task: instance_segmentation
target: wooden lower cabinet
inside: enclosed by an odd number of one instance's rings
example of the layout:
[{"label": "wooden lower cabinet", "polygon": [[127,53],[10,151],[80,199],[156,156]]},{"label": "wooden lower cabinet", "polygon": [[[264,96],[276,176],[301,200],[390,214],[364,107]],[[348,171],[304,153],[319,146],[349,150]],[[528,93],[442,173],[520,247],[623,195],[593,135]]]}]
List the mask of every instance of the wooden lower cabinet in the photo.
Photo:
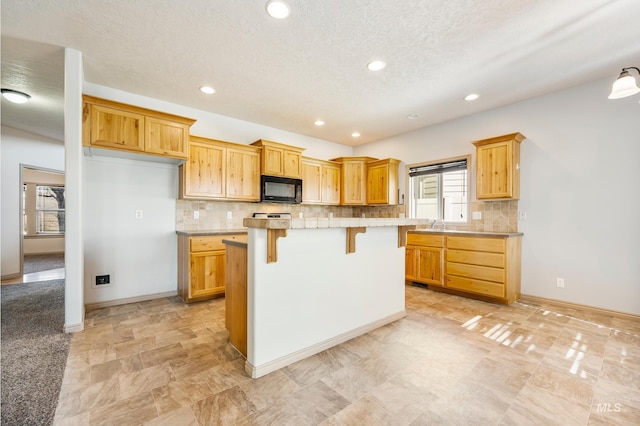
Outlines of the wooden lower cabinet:
[{"label": "wooden lower cabinet", "polygon": [[[407,242],[406,251],[407,261],[405,265],[405,279],[419,282],[427,284],[443,286],[443,257],[444,237],[440,235],[429,235],[417,233],[409,233],[407,236]],[[407,252],[413,253],[407,256]],[[406,273],[411,270],[411,274]]]},{"label": "wooden lower cabinet", "polygon": [[[406,270],[413,273],[406,273],[406,280],[438,286],[508,304],[515,302],[520,297],[521,275],[521,235],[480,236],[476,235],[445,235],[446,233],[430,233],[409,233],[407,237],[407,252],[413,252],[413,260],[408,254]],[[442,242],[440,248],[437,247],[438,241]]]},{"label": "wooden lower cabinet", "polygon": [[247,353],[247,248],[246,244],[227,244],[226,271],[226,277],[227,289],[225,299],[225,325],[229,333],[229,342],[246,357]]},{"label": "wooden lower cabinet", "polygon": [[222,241],[224,239],[236,239],[243,234],[235,234],[231,235],[195,236],[178,235],[178,295],[187,303],[201,301],[224,296],[226,285],[226,248]]}]

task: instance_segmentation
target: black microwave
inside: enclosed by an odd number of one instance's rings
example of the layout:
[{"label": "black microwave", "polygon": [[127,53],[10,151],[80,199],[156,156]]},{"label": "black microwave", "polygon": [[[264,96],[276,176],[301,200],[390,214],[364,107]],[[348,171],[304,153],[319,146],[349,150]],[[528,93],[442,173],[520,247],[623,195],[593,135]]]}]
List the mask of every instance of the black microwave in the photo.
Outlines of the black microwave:
[{"label": "black microwave", "polygon": [[302,180],[300,179],[261,175],[261,201],[266,202],[271,202],[297,204],[302,203]]}]

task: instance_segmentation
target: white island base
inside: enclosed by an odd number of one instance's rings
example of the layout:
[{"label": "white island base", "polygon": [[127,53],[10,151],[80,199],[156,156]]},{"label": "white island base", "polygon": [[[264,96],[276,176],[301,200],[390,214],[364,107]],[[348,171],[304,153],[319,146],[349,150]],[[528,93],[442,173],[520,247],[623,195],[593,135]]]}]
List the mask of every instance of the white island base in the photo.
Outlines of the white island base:
[{"label": "white island base", "polygon": [[[303,228],[290,228],[291,224],[282,224],[283,220],[257,219],[244,219],[248,230],[247,320],[247,359],[245,370],[253,378],[259,377],[401,318],[405,316],[404,267],[405,257],[403,242],[406,225],[413,225],[406,220],[360,223],[358,228],[341,227]],[[271,258],[268,263],[268,245]]]}]

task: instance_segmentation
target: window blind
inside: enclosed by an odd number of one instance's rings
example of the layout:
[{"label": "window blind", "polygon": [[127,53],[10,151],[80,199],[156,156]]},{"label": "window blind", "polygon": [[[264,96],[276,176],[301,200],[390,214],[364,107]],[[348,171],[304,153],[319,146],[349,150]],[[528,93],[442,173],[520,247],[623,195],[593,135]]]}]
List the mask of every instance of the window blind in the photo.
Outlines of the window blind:
[{"label": "window blind", "polygon": [[411,177],[438,174],[454,171],[467,170],[467,160],[465,159],[447,162],[427,165],[422,166],[412,167],[409,170],[409,176]]}]

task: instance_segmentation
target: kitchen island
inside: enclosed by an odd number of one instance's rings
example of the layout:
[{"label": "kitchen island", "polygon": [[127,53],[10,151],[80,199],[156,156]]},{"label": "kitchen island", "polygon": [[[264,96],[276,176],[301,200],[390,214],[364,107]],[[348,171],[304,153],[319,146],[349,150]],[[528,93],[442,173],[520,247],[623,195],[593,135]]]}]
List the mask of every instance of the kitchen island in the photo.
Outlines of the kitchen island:
[{"label": "kitchen island", "polygon": [[418,219],[333,218],[293,219],[264,219],[246,218],[243,223],[248,229],[247,254],[247,341],[245,370],[253,378],[259,377],[401,318],[405,316],[404,273],[406,231],[428,222]]}]

